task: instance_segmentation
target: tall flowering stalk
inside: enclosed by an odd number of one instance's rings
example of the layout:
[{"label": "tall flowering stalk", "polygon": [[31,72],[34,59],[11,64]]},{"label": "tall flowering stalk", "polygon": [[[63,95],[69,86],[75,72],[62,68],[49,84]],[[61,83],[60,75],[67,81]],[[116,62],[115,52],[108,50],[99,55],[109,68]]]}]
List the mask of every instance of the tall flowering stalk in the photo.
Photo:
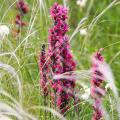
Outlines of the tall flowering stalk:
[{"label": "tall flowering stalk", "polygon": [[26,14],[29,12],[29,7],[27,3],[23,0],[18,0],[17,5],[16,3],[16,8],[18,11],[18,12],[15,19],[15,23],[18,27],[17,33],[21,32],[20,31],[20,28],[27,25],[27,24],[24,20],[23,22],[23,18],[25,15]]},{"label": "tall flowering stalk", "polygon": [[91,87],[91,95],[94,100],[94,104],[93,105],[94,111],[93,115],[92,120],[99,120],[101,119],[103,115],[103,111],[101,106],[102,104],[102,98],[105,94],[105,91],[103,87],[102,88],[102,84],[104,80],[103,80],[104,78],[102,73],[100,72],[99,68],[99,64],[102,64],[103,61],[104,63],[104,59],[100,52],[101,52],[101,50],[97,52],[96,52],[94,56],[93,55],[92,64],[92,72]]},{"label": "tall flowering stalk", "polygon": [[[44,106],[48,105],[47,104],[47,97],[49,92],[48,87],[48,82],[49,70],[49,66],[46,60],[46,55],[45,46],[43,43],[42,47],[41,52],[39,59],[39,64],[38,62],[39,66],[40,76],[41,76],[40,83],[41,90],[44,98]],[[46,110],[45,112],[45,120],[46,118]]]},{"label": "tall flowering stalk", "polygon": [[46,61],[46,54],[45,49],[45,45],[42,45],[41,54],[40,53],[39,64],[39,68],[41,77],[40,82],[40,84],[43,95],[44,96],[46,97],[48,94],[48,90],[47,86],[48,82],[48,77],[47,79],[48,75],[48,65]]},{"label": "tall flowering stalk", "polygon": [[[49,31],[49,48],[48,53],[50,57],[50,66],[52,71],[54,75],[58,75],[63,73],[73,71],[75,68],[75,63],[73,59],[73,57],[69,49],[70,49],[70,46],[68,41],[68,37],[65,35],[68,30],[68,26],[66,22],[67,17],[68,19],[67,13],[68,15],[68,10],[62,6],[55,3],[51,9],[50,12],[52,18],[54,23],[52,28]],[[56,102],[59,109],[60,109],[61,113],[63,113],[69,108],[68,104],[70,99],[70,94],[69,94],[67,89],[70,88],[74,88],[75,84],[73,80],[61,79],[56,79],[58,80],[53,80],[52,85],[53,90],[54,88],[55,96],[55,104]]]}]

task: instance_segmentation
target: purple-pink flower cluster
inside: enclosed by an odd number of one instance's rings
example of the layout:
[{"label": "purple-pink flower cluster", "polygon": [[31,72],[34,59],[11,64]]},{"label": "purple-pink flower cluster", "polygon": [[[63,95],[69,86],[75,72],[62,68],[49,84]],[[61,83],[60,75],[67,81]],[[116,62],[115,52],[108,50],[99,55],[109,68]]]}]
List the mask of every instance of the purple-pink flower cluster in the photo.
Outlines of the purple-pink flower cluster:
[{"label": "purple-pink flower cluster", "polygon": [[94,100],[94,102],[93,107],[94,111],[93,115],[92,120],[99,120],[101,119],[103,115],[103,111],[101,106],[102,104],[102,98],[105,94],[105,91],[103,87],[102,89],[102,84],[104,80],[103,74],[101,72],[99,68],[100,64],[102,64],[103,61],[104,63],[104,59],[100,52],[101,52],[101,50],[97,52],[96,52],[94,56],[93,55],[92,68],[92,72],[91,87],[91,95]]},{"label": "purple-pink flower cluster", "polygon": [[39,61],[39,68],[41,77],[40,82],[41,89],[44,96],[47,96],[48,94],[48,87],[47,89],[48,85],[48,76],[47,76],[49,72],[48,65],[46,61],[46,54],[45,49],[45,45],[42,45],[42,48]]},{"label": "purple-pink flower cluster", "polygon": [[[56,2],[51,9],[50,12],[52,19],[54,23],[52,28],[49,31],[49,40],[48,55],[50,56],[50,60],[49,60],[50,65],[53,75],[58,75],[63,73],[68,72],[75,70],[76,64],[73,59],[73,57],[70,51],[70,47],[68,39],[68,36],[65,35],[68,30],[68,26],[66,22],[66,20],[68,17],[68,10],[61,5],[58,5]],[[73,95],[73,90],[70,90],[75,88],[75,80],[62,79],[52,80],[52,87],[55,93],[55,96],[57,97],[54,98],[57,105],[61,112],[62,113],[64,113],[69,107],[69,105],[68,104],[72,93],[72,97]],[[69,92],[68,91],[69,88],[70,89]]]},{"label": "purple-pink flower cluster", "polygon": [[[53,26],[50,28],[49,33],[49,37],[48,42],[49,42],[47,55],[45,52],[45,46],[43,45],[40,57],[40,61],[39,65],[41,73],[41,79],[40,81],[41,87],[43,91],[44,96],[48,96],[48,89],[47,85],[48,77],[52,76],[51,79],[53,80],[49,80],[50,86],[53,90],[54,91],[54,95],[52,94],[54,100],[55,106],[57,105],[61,113],[65,113],[69,108],[70,107],[69,103],[71,99],[73,99],[75,104],[80,101],[79,100],[75,95],[75,91],[76,81],[72,76],[73,71],[75,71],[76,67],[76,63],[73,58],[73,56],[70,50],[70,48],[69,37],[65,34],[68,30],[68,25],[66,21],[68,17],[68,9],[64,8],[63,6],[56,3],[55,3],[51,9],[50,10],[51,17],[53,21]],[[93,108],[94,110],[92,120],[99,120],[101,119],[103,115],[103,111],[101,106],[102,104],[102,98],[105,94],[105,90],[102,86],[103,80],[104,82],[104,77],[99,68],[99,64],[101,64],[104,62],[104,58],[101,54],[101,50],[94,54],[92,64],[92,70],[91,89],[91,95],[94,100]],[[64,73],[68,74],[72,77],[69,77],[69,79],[64,78],[52,79],[54,75],[60,75]]]},{"label": "purple-pink flower cluster", "polygon": [[[73,57],[70,50],[70,46],[69,42],[68,37],[66,37],[64,45],[62,52],[63,60],[63,64],[64,68],[63,69],[63,73],[74,71],[75,71],[76,67],[76,63],[73,59]],[[74,98],[75,97],[74,94],[75,83],[75,79],[68,79],[70,80],[65,80],[64,86],[66,86],[69,90],[70,91],[69,94],[71,96]],[[72,76],[72,73],[71,74]]]},{"label": "purple-pink flower cluster", "polygon": [[19,11],[19,12],[16,16],[15,20],[15,24],[19,26],[26,26],[26,22],[25,22],[22,20],[23,16],[29,12],[29,7],[27,3],[23,0],[19,0],[16,5],[16,7]]},{"label": "purple-pink flower cluster", "polygon": [[20,10],[21,13],[22,11],[22,14],[25,14],[29,12],[29,7],[27,3],[23,0],[19,0],[16,6],[16,8]]}]

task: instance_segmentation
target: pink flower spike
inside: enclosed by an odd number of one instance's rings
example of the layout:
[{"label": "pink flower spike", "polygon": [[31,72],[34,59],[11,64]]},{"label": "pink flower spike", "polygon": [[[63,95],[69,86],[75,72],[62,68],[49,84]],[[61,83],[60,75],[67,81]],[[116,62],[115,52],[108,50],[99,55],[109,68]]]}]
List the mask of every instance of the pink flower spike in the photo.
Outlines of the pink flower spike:
[{"label": "pink flower spike", "polygon": [[18,10],[19,9],[23,14],[25,14],[29,12],[29,7],[27,3],[23,0],[19,0],[16,6]]},{"label": "pink flower spike", "polygon": [[98,68],[100,63],[104,62],[104,58],[101,54],[101,51],[104,49],[100,49],[99,51],[95,53],[92,59],[92,72],[91,87],[91,96],[94,100],[94,104],[93,105],[94,111],[93,115],[92,120],[101,120],[101,119],[103,116],[103,111],[101,107],[102,103],[102,99],[104,95],[105,97],[105,90],[102,86],[103,81],[104,83],[104,78],[102,73],[100,72]]},{"label": "pink flower spike", "polygon": [[[74,60],[73,61],[73,56],[70,51],[70,45],[68,36],[66,34],[69,28],[67,23],[66,22],[66,21],[68,17],[68,12],[67,8],[63,7],[63,6],[56,3],[55,3],[51,9],[50,8],[50,12],[53,22],[54,22],[53,26],[49,31],[49,38],[48,55],[50,55],[50,63],[51,69],[54,75],[58,75],[75,70],[76,66],[76,64]],[[66,79],[58,79],[54,81],[53,82],[52,87],[56,95],[55,98],[57,99],[55,100],[58,107],[61,112],[61,113],[65,112],[68,105],[69,101],[71,97],[74,97],[74,93],[75,81],[74,79],[70,80]],[[70,93],[66,91],[68,91],[69,88]]]},{"label": "pink flower spike", "polygon": [[40,84],[41,88],[42,91],[44,96],[47,96],[48,94],[48,90],[47,86],[49,86],[47,84],[48,80],[47,76],[48,76],[49,69],[48,68],[48,64],[46,62],[46,58],[45,45],[42,45],[42,48],[40,56],[39,60],[40,58],[39,63],[39,68],[41,76]]}]

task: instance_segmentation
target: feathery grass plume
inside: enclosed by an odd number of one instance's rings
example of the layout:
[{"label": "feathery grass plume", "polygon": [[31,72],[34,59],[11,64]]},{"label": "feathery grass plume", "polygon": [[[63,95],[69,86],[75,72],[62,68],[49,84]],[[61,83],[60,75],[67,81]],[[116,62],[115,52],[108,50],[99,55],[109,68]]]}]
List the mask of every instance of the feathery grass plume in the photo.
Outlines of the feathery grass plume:
[{"label": "feathery grass plume", "polygon": [[40,56],[39,65],[40,74],[41,74],[40,84],[42,91],[43,95],[46,96],[48,95],[47,80],[48,66],[48,64],[46,62],[46,57],[45,46],[43,43],[41,52]]},{"label": "feathery grass plume", "polygon": [[29,7],[27,3],[23,0],[19,0],[16,5],[16,9],[20,12],[18,13],[17,14],[15,19],[15,23],[18,27],[18,30],[14,30],[18,33],[19,33],[21,28],[22,27],[27,25],[27,24],[24,20],[23,22],[23,18],[25,15],[26,14],[29,12]]},{"label": "feathery grass plume", "polygon": [[84,8],[86,6],[87,0],[78,0],[76,1],[77,5],[78,5],[82,8]]},{"label": "feathery grass plume", "polygon": [[5,37],[6,36],[10,33],[10,30],[8,26],[4,25],[0,25],[0,40],[3,40]]},{"label": "feathery grass plume", "polygon": [[100,72],[98,67],[99,67],[97,60],[98,61],[101,63],[104,62],[104,59],[102,55],[101,54],[101,50],[102,50],[104,49],[100,49],[98,52],[97,51],[93,57],[92,62],[92,72],[91,87],[91,95],[94,100],[94,104],[93,105],[94,111],[93,115],[92,120],[100,120],[103,116],[103,111],[101,106],[102,104],[102,98],[105,94],[105,89],[101,86],[104,81],[104,78],[102,73]]},{"label": "feathery grass plume", "polygon": [[[69,49],[70,49],[69,45],[70,46],[68,41],[68,37],[65,35],[68,30],[68,26],[66,22],[66,20],[68,17],[68,10],[61,5],[58,5],[56,2],[51,9],[50,12],[52,18],[54,22],[54,24],[52,28],[50,29],[49,34],[50,32],[49,39],[49,48],[48,52],[51,57],[50,56],[51,62],[51,68],[54,75],[58,75],[63,73],[66,72],[73,71],[75,68],[75,62],[73,61],[73,57]],[[71,89],[75,86],[73,81],[65,79],[58,79],[53,81],[52,88],[54,89],[55,95],[55,101],[57,104],[58,108],[59,108],[61,113],[63,113],[69,108],[68,103],[70,99],[70,95],[67,93],[66,89],[70,88]],[[71,87],[72,85],[72,88]]]},{"label": "feathery grass plume", "polygon": [[82,36],[86,36],[88,33],[87,32],[87,28],[83,28],[83,30],[81,27],[80,32],[81,37]]}]

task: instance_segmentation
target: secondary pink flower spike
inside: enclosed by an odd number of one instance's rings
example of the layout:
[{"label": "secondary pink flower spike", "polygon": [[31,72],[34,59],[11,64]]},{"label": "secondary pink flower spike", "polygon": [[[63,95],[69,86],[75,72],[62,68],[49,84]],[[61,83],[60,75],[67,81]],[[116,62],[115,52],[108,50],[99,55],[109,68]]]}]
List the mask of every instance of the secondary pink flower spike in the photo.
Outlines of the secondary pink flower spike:
[{"label": "secondary pink flower spike", "polygon": [[19,12],[16,16],[15,20],[15,24],[19,26],[20,27],[26,26],[27,24],[27,23],[23,21],[23,19],[24,15],[28,13],[30,9],[28,5],[25,1],[26,0],[18,0],[18,3],[17,1],[16,7]]},{"label": "secondary pink flower spike", "polygon": [[101,105],[102,107],[102,99],[105,94],[105,89],[101,86],[104,81],[104,79],[103,75],[100,71],[99,68],[99,64],[103,64],[101,63],[104,62],[104,58],[101,54],[101,51],[103,51],[103,49],[101,49],[93,55],[92,62],[92,72],[91,87],[91,95],[94,100],[94,102],[93,106],[94,112],[92,118],[92,120],[101,120],[101,119],[103,116],[103,111]]},{"label": "secondary pink flower spike", "polygon": [[41,89],[44,96],[47,96],[48,94],[48,88],[46,87],[48,87],[47,83],[48,85],[48,78],[47,78],[49,70],[48,72],[48,65],[46,61],[46,54],[45,49],[45,45],[42,45],[41,53],[40,56],[39,61],[38,65],[39,63],[40,76],[41,76],[40,83]]}]

